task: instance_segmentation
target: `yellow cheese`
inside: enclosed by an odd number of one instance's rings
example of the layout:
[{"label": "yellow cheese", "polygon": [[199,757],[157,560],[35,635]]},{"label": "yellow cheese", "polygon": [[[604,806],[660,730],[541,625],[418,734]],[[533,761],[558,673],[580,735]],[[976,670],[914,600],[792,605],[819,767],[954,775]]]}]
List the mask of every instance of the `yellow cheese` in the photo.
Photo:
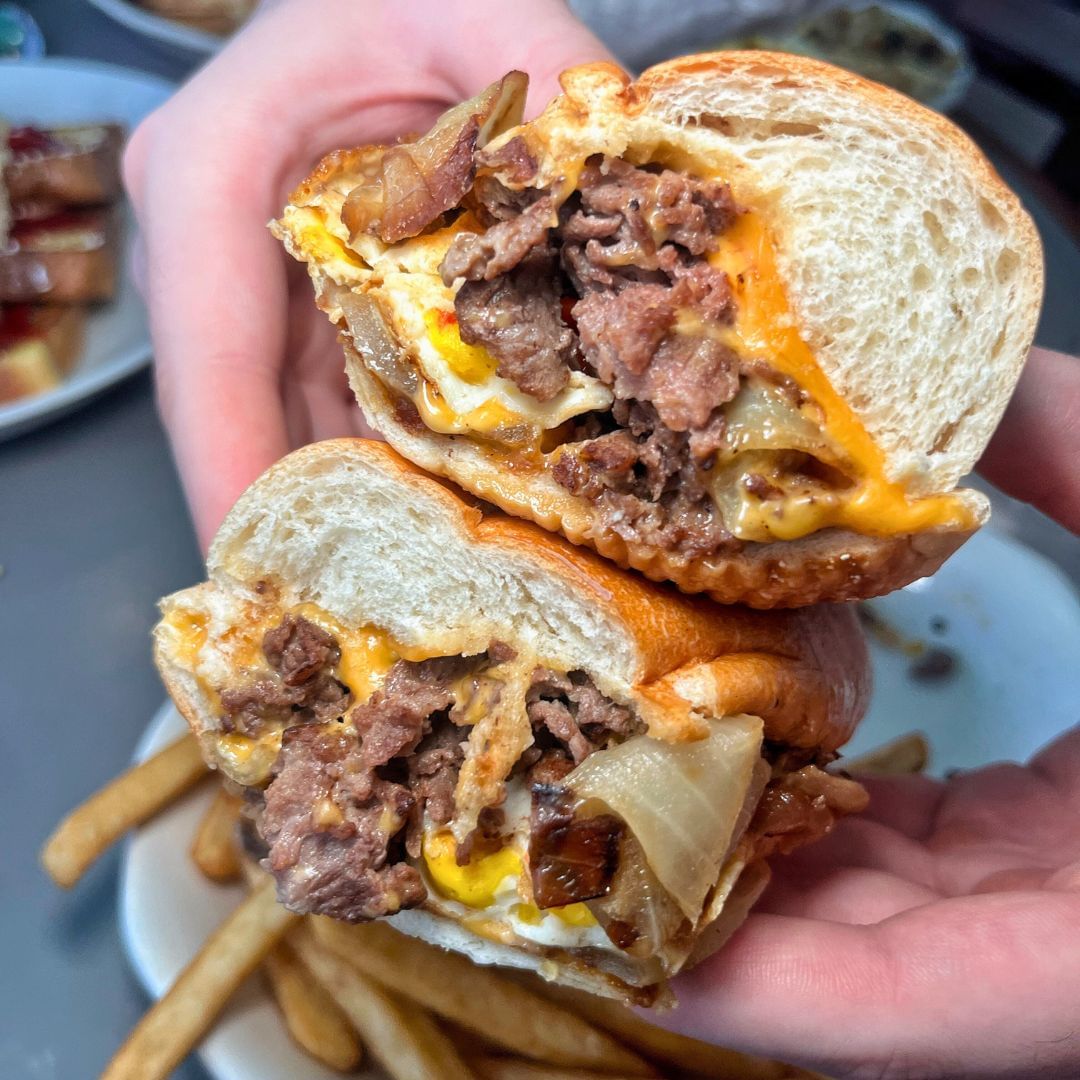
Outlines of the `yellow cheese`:
[{"label": "yellow cheese", "polygon": [[[520,879],[523,873],[522,859],[516,850],[508,845],[493,852],[474,855],[465,866],[458,865],[456,858],[456,844],[451,832],[444,831],[426,835],[423,844],[423,856],[429,877],[440,894],[474,909],[485,909],[494,905],[499,888],[507,878]],[[542,911],[532,903],[516,903],[510,909],[510,913],[529,925],[540,925],[545,915],[553,915],[569,926],[583,928],[596,925],[596,920],[585,903],[575,903]]]},{"label": "yellow cheese", "polygon": [[419,390],[414,400],[422,419],[428,428],[442,434],[454,434],[469,433],[489,434],[521,426],[524,437],[534,439],[536,435],[532,425],[523,425],[523,418],[493,398],[466,413],[458,413],[449,406],[433,382],[422,378]]},{"label": "yellow cheese", "polygon": [[177,640],[175,653],[178,664],[190,669],[196,664],[198,655],[207,638],[207,619],[205,614],[194,612],[184,609],[173,609],[165,619],[165,624],[172,629]]},{"label": "yellow cheese", "polygon": [[428,873],[437,890],[443,895],[469,907],[480,909],[489,907],[494,903],[497,890],[507,877],[519,878],[522,872],[522,859],[512,847],[506,846],[494,852],[475,855],[464,867],[456,863],[456,843],[451,833],[444,831],[425,836],[423,844],[423,856]]},{"label": "yellow cheese", "polygon": [[295,608],[292,613],[308,620],[334,637],[338,643],[341,653],[337,676],[349,689],[357,703],[366,701],[389,670],[404,652],[387,633],[372,626],[366,626],[355,629],[347,627],[315,604],[305,603]]},{"label": "yellow cheese", "polygon": [[225,771],[230,778],[243,785],[257,785],[265,780],[281,748],[282,731],[272,731],[256,738],[234,733],[220,735],[217,740],[217,752]]},{"label": "yellow cheese", "polygon": [[496,374],[497,361],[485,348],[465,343],[460,336],[456,314],[444,309],[430,309],[425,314],[424,319],[429,339],[438,352],[445,358],[451,369],[459,378],[472,385],[480,385]]},{"label": "yellow cheese", "polygon": [[816,402],[825,415],[825,431],[842,450],[854,471],[855,487],[839,496],[802,503],[777,517],[774,507],[769,510],[766,526],[772,537],[788,541],[829,526],[845,527],[866,535],[891,535],[922,531],[934,527],[961,528],[974,526],[970,512],[954,494],[910,499],[901,485],[885,479],[883,455],[847,402],[836,392],[797,330],[776,265],[774,246],[766,227],[759,216],[751,212],[741,214],[734,226],[720,237],[717,250],[709,261],[729,276],[737,307],[736,321],[728,341],[741,356],[758,357],[797,382]]}]

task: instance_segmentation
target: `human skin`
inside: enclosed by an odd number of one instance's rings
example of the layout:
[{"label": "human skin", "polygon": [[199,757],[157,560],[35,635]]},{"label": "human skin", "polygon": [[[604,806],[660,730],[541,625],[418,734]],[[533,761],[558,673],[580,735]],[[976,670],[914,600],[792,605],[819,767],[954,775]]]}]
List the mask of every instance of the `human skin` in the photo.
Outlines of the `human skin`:
[{"label": "human skin", "polygon": [[[366,0],[286,0],[265,5],[242,33],[135,132],[125,158],[125,176],[142,228],[144,282],[154,335],[159,403],[203,547],[237,497],[262,471],[296,445],[342,434],[369,434],[344,380],[333,329],[315,308],[304,272],[285,258],[265,227],[318,157],[339,146],[383,141],[428,127],[440,112],[516,67],[530,73],[532,113],[556,93],[558,71],[607,54],[557,0],[515,4],[459,0],[387,4]],[[872,781],[870,810],[806,852],[775,860],[775,882],[746,924],[724,950],[678,982],[681,1006],[663,1022],[706,1039],[802,1063],[842,1077],[1080,1076],[1080,733],[1073,733],[1026,767],[1001,765],[941,783],[920,777]],[[980,468],[991,481],[1078,531],[1080,521],[1080,361],[1036,348]]]}]

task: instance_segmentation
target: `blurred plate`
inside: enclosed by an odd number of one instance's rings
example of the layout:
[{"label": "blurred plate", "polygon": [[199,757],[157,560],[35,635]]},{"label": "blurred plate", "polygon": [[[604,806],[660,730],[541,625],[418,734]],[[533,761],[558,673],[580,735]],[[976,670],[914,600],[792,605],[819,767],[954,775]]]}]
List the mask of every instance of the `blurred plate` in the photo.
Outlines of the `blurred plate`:
[{"label": "blurred plate", "polygon": [[226,40],[226,36],[211,33],[159,15],[130,0],[88,0],[92,5],[117,22],[136,32],[182,52],[209,55],[220,49]]},{"label": "blurred plate", "polygon": [[[848,750],[854,754],[918,727],[929,735],[933,773],[1005,759],[1023,760],[1076,721],[1080,691],[1080,600],[1058,569],[1018,543],[986,530],[974,537],[935,577],[869,605],[892,645],[870,637],[877,691],[870,713]],[[210,933],[239,901],[240,889],[210,884],[197,873],[188,855],[192,835],[213,790],[207,784],[140,830],[127,844],[123,861],[119,917],[124,946],[138,977],[151,996],[160,996]],[[237,998],[199,1051],[204,1064],[217,1080],[332,1080],[334,1074],[317,1066],[291,1043],[263,984],[254,980]],[[185,726],[170,704],[157,711],[135,754],[141,760],[179,734]],[[926,659],[928,647],[947,651],[953,658],[951,671],[930,680],[911,678],[911,663]],[[900,638],[911,653],[923,642],[922,656],[910,656],[895,644]],[[371,1080],[380,1074],[369,1070],[361,1075]]]},{"label": "blurred plate", "polygon": [[[167,99],[174,87],[161,78],[115,66],[84,61],[47,59],[36,61],[0,61],[0,113],[13,122],[52,125],[115,121],[131,131],[141,119]],[[94,309],[87,320],[84,350],[67,379],[54,390],[0,406],[0,439],[11,437],[70,411],[104,389],[147,365],[151,356],[150,336],[144,305],[130,277],[127,257],[134,226],[128,213],[121,250],[121,271],[117,297],[110,303]]]}]

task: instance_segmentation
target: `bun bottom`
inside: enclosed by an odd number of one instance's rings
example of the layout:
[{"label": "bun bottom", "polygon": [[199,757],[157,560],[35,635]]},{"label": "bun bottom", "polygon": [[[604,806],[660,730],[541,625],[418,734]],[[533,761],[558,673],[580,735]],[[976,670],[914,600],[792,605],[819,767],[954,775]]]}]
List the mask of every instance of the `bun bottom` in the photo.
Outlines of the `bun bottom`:
[{"label": "bun bottom", "polygon": [[[591,503],[564,490],[547,471],[514,470],[471,438],[412,430],[399,420],[392,396],[343,334],[349,381],[366,418],[401,455],[426,470],[446,478],[511,515],[529,520],[550,532],[559,533],[575,544],[589,547],[621,567],[639,571],[654,581],[670,581],[687,593],[704,593],[723,604],[739,603],[759,609],[801,607],[822,602],[853,601],[883,595],[933,573],[977,530],[932,531],[875,538],[842,529],[826,529],[793,541],[747,544],[741,552],[692,561],[650,545],[625,540],[602,527],[599,514]],[[980,526],[990,509],[984,496],[973,490],[961,492]]]}]

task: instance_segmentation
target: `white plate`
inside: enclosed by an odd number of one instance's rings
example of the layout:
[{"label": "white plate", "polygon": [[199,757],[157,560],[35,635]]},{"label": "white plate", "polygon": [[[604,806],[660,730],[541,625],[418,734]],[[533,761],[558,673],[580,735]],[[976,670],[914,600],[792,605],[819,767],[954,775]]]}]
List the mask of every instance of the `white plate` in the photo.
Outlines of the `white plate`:
[{"label": "white plate", "polygon": [[[849,749],[855,753],[918,727],[928,733],[934,752],[933,772],[971,767],[1004,758],[1022,760],[1077,721],[1076,706],[1080,696],[1080,602],[1066,578],[1055,567],[1019,544],[985,529],[968,543],[934,578],[872,603],[874,611],[900,634],[948,648],[958,659],[955,675],[937,682],[914,682],[909,676],[910,658],[875,642],[871,648],[877,687],[872,710]],[[121,879],[120,919],[123,942],[138,977],[151,995],[160,996],[208,935],[237,902],[240,890],[211,885],[196,872],[188,856],[191,836],[211,792],[204,787],[139,831],[127,844]],[[254,983],[242,993],[199,1051],[206,1066],[217,1080],[331,1080],[334,1075],[311,1062],[289,1040],[262,984]],[[156,714],[135,755],[142,759],[181,731],[184,725],[170,704]],[[941,619],[948,624],[944,631],[934,632]]]},{"label": "white plate", "polygon": [[[81,61],[48,59],[37,61],[0,61],[0,114],[14,123],[53,125],[116,121],[130,131],[141,119],[167,99],[174,87],[158,77],[110,65]],[[59,416],[148,364],[152,352],[144,305],[131,280],[127,263],[133,226],[128,214],[121,252],[122,265],[117,299],[93,311],[87,320],[85,348],[68,378],[57,389],[0,406],[0,439],[10,437]]]},{"label": "white plate", "polygon": [[159,15],[130,0],[88,0],[92,5],[117,22],[136,32],[182,52],[209,55],[219,50],[227,39],[225,36],[211,33]]}]

